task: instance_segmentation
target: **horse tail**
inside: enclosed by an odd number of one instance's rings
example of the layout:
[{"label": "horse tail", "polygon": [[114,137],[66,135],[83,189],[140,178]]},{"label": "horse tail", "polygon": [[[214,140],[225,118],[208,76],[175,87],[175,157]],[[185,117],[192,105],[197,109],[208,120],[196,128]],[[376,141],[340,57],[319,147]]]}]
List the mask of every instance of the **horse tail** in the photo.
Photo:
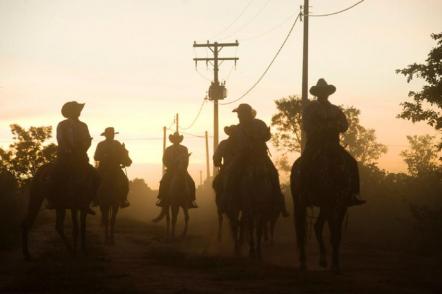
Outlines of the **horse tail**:
[{"label": "horse tail", "polygon": [[160,213],[157,217],[152,220],[152,222],[156,223],[160,221],[165,217],[166,217],[168,208],[167,207],[163,207]]}]

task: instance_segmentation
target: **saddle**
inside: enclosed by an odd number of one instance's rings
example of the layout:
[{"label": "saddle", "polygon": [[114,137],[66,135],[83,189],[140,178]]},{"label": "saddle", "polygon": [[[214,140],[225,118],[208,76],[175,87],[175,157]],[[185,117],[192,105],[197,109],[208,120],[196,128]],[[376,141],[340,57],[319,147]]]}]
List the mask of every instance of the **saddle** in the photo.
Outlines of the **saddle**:
[{"label": "saddle", "polygon": [[91,201],[95,199],[98,186],[99,178],[94,168],[90,164],[85,165],[78,169],[72,170],[63,169],[64,167],[57,166],[57,164],[50,164],[45,169],[43,174],[45,189],[47,192],[47,198],[49,202],[49,208],[72,209],[83,209],[88,208]]}]

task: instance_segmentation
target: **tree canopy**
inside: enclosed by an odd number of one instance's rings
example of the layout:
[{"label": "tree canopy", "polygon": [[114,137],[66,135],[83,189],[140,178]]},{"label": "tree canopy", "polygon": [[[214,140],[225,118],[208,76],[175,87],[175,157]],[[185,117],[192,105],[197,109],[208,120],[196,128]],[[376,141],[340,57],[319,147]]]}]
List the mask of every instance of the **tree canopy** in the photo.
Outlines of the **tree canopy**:
[{"label": "tree canopy", "polygon": [[[272,138],[274,146],[279,150],[285,152],[299,152],[301,144],[301,115],[302,111],[301,98],[294,96],[274,100],[277,108],[277,113],[273,115],[271,124],[276,130]],[[349,129],[345,133],[341,135],[341,142],[360,163],[368,165],[375,163],[379,159],[382,154],[386,153],[387,147],[377,141],[376,135],[374,129],[368,129],[362,126],[359,119],[360,114],[360,110],[354,107],[342,107],[349,123]]]},{"label": "tree canopy", "polygon": [[21,183],[32,177],[40,166],[55,159],[57,146],[55,144],[46,142],[52,137],[52,127],[31,127],[26,129],[16,124],[10,126],[13,137],[13,143],[10,145],[8,150],[0,149],[0,153],[1,165],[15,176]]},{"label": "tree canopy", "polygon": [[[402,107],[402,112],[397,116],[401,118],[410,120],[414,123],[415,122],[424,121],[431,126],[438,130],[442,129],[442,49],[442,33],[437,34],[432,34],[432,38],[437,42],[437,46],[430,51],[424,64],[420,64],[414,63],[409,65],[405,68],[396,70],[396,73],[404,75],[407,79],[407,83],[416,78],[424,79],[425,83],[420,91],[410,91],[408,95],[413,100],[401,103]],[[442,141],[439,144],[439,149],[442,149]]]},{"label": "tree canopy", "polygon": [[434,173],[438,168],[438,149],[435,143],[435,136],[425,135],[419,136],[415,135],[413,136],[407,136],[410,148],[401,152],[401,155],[407,165],[409,173],[413,176],[423,176]]}]

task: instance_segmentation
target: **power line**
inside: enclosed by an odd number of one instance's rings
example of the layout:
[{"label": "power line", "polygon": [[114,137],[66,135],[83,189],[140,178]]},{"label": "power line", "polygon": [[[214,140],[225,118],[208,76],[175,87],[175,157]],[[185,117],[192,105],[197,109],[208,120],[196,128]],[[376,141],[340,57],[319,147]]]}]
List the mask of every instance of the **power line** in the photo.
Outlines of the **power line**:
[{"label": "power line", "polygon": [[240,38],[240,39],[242,42],[246,42],[250,40],[256,39],[266,35],[276,30],[284,25],[297,14],[295,13],[296,14],[292,14],[284,19],[283,21],[274,26],[268,30],[267,30],[262,33],[249,36],[244,38]]},{"label": "power line", "polygon": [[210,38],[212,39],[219,35],[224,33],[230,29],[243,15],[245,12],[254,1],[255,0],[250,0],[247,4],[241,11],[239,15],[226,27],[221,31],[216,34],[215,34]]},{"label": "power line", "polygon": [[182,130],[187,130],[193,127],[193,126],[196,122],[200,116],[200,114],[201,114],[205,104],[207,102],[206,97],[202,102],[198,111],[195,117],[189,126],[188,126],[184,128],[179,128]]},{"label": "power line", "polygon": [[366,0],[362,0],[346,8],[335,12],[324,14],[310,14],[307,16],[314,17],[324,17],[339,14],[349,10],[360,4]]},{"label": "power line", "polygon": [[261,14],[271,1],[272,0],[267,0],[264,5],[260,8],[256,14],[245,23],[232,33],[226,36],[222,37],[222,41],[223,40],[234,37],[237,33],[241,31],[248,26]]},{"label": "power line", "polygon": [[228,105],[236,102],[244,98],[245,97],[259,84],[270,69],[273,64],[279,55],[283,48],[287,42],[296,24],[300,17],[301,13],[298,13],[298,14],[289,31],[283,42],[271,61],[264,71],[258,79],[246,92],[236,99],[232,101],[224,103],[219,103],[222,105]]}]

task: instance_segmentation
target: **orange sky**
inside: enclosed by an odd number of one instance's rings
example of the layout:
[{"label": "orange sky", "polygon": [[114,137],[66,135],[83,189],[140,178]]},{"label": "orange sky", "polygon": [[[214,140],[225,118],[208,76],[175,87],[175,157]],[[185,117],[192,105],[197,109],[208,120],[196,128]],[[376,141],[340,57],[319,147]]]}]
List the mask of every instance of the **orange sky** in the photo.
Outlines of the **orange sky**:
[{"label": "orange sky", "polygon": [[[221,66],[220,77],[227,80],[230,100],[236,98],[255,81],[270,61],[286,34],[302,0],[237,0],[99,1],[38,0],[30,1],[0,0],[0,145],[6,146],[10,139],[8,124],[17,123],[24,125],[54,125],[62,119],[58,111],[65,101],[74,99],[87,103],[82,118],[88,123],[95,143],[102,138],[98,136],[106,126],[113,126],[120,131],[120,140],[125,141],[136,163],[128,171],[131,177],[145,177],[150,185],[156,186],[160,175],[162,125],[170,125],[175,112],[179,112],[183,126],[188,125],[195,115],[208,87],[212,74],[202,63],[196,72],[192,57],[206,57],[208,53],[203,49],[193,50],[192,45],[194,40],[240,41],[239,49],[224,49],[221,54],[240,57],[236,70],[228,62]],[[363,126],[376,129],[379,141],[389,146],[389,151],[380,161],[380,166],[392,171],[403,171],[405,166],[398,154],[407,144],[405,135],[433,133],[431,129],[423,124],[414,124],[394,118],[400,110],[399,104],[411,89],[419,89],[420,82],[407,84],[404,78],[395,74],[394,70],[413,62],[422,62],[434,44],[429,35],[441,29],[442,0],[367,0],[344,14],[323,18],[312,18],[310,22],[310,86],[321,76],[338,88],[330,100],[336,104],[353,105],[362,110],[361,119]],[[268,123],[275,110],[273,99],[301,93],[302,28],[300,22],[266,77],[244,101],[253,105],[260,117]],[[190,169],[197,181],[204,162],[204,142],[199,138],[186,136],[185,141],[192,153]],[[357,1],[351,0],[311,0],[312,13],[325,13],[342,9]],[[207,129],[212,135],[212,106],[208,102],[199,120],[189,132],[200,135]],[[234,105],[220,108],[220,122],[221,126],[237,122],[231,111]]]}]

